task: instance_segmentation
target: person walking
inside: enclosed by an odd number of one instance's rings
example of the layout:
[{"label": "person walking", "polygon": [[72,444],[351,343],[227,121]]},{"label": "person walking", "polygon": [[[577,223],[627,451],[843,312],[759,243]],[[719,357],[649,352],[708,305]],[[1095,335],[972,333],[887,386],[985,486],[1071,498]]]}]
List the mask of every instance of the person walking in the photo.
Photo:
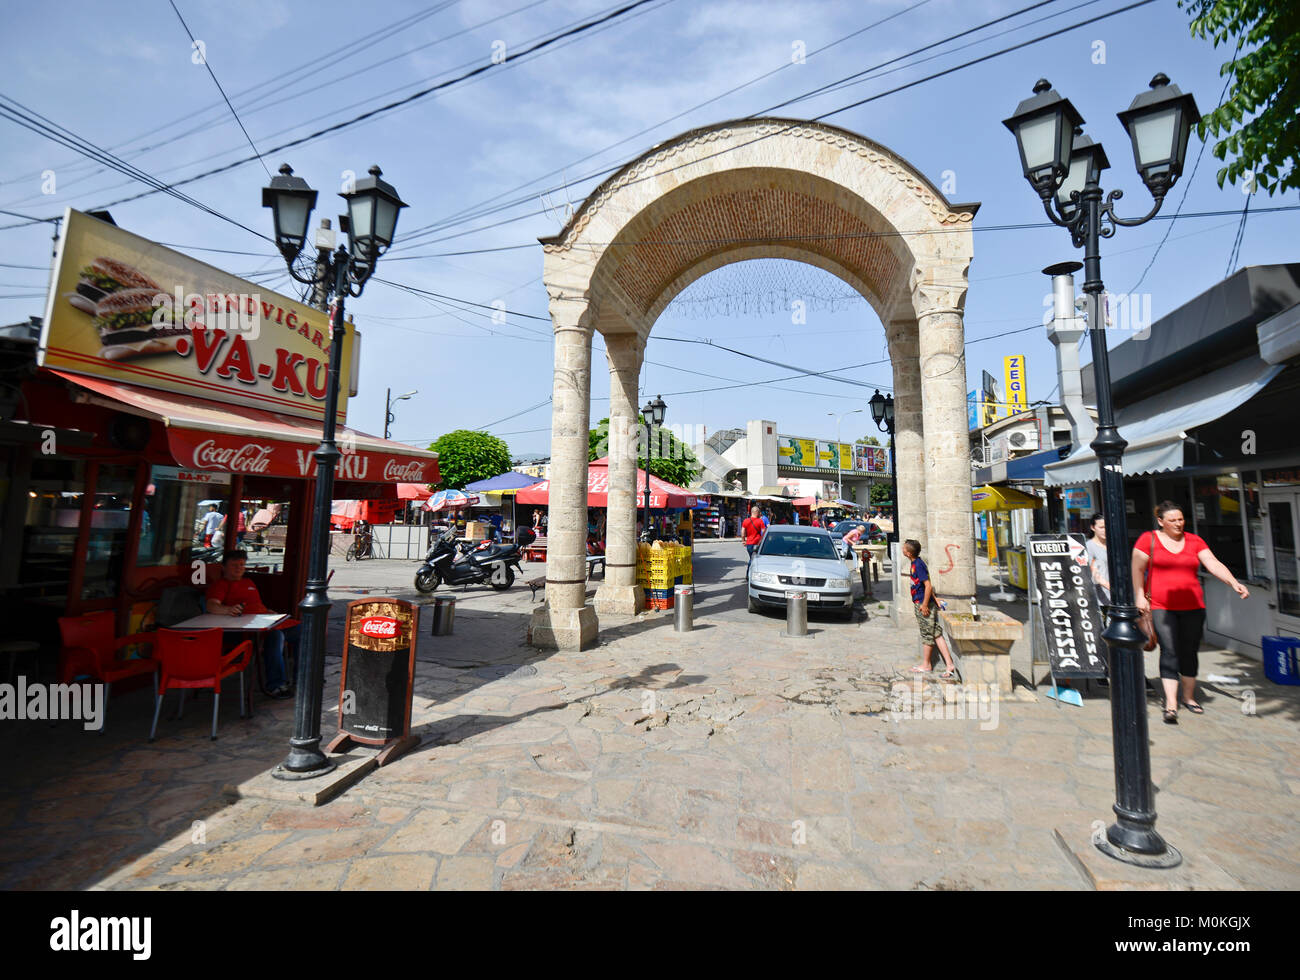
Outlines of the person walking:
[{"label": "person walking", "polygon": [[751,509],[750,517],[746,518],[742,523],[742,533],[749,560],[746,564],[752,563],[752,559],[762,539],[766,526],[761,518],[758,506],[754,505]]},{"label": "person walking", "polygon": [[956,669],[946,640],[942,633],[938,618],[939,606],[938,597],[934,595],[932,583],[926,563],[921,559],[921,544],[914,539],[907,539],[903,544],[903,554],[911,563],[909,574],[911,581],[910,591],[923,648],[922,663],[909,669],[914,673],[926,673],[931,672],[934,646],[938,646],[946,667],[941,677],[948,679],[954,676]]},{"label": "person walking", "polygon": [[1203,714],[1203,708],[1196,699],[1196,678],[1198,670],[1198,654],[1206,617],[1203,590],[1197,574],[1201,568],[1230,587],[1244,600],[1250,593],[1215,556],[1202,538],[1185,530],[1185,517],[1179,505],[1166,499],[1155,508],[1157,530],[1144,532],[1138,539],[1132,553],[1131,570],[1134,584],[1143,583],[1136,591],[1136,605],[1140,612],[1150,611],[1160,650],[1160,672],[1164,695],[1163,721],[1167,724],[1176,724],[1179,705],[1195,714]]},{"label": "person walking", "polygon": [[1098,596],[1103,606],[1110,606],[1110,589],[1105,518],[1101,513],[1094,513],[1089,522],[1092,534],[1086,543],[1086,550],[1089,557],[1091,574],[1097,590]]},{"label": "person walking", "polygon": [[213,537],[225,518],[219,511],[217,505],[210,503],[208,511],[202,518],[203,540],[204,547],[211,547]]}]

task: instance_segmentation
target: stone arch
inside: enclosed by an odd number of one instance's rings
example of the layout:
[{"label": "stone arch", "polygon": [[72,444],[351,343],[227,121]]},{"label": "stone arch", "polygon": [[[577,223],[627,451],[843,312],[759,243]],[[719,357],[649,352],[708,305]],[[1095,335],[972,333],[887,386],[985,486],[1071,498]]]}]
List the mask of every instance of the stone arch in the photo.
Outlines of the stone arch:
[{"label": "stone arch", "polygon": [[[641,602],[635,579],[635,432],[638,378],[647,337],[666,304],[690,283],[725,264],[755,258],[787,258],[815,265],[837,276],[862,294],[885,325],[894,372],[900,521],[951,560],[934,568],[938,591],[955,596],[974,594],[974,563],[966,428],[963,311],[972,244],[971,223],[978,204],[953,205],[902,157],[862,136],[823,123],[764,118],[733,121],[690,131],[649,150],[611,176],[582,203],[558,235],[544,239],[544,273],[556,335],[552,436],[552,538],[548,560],[547,602],[533,617],[529,639],[538,645],[580,648],[595,640],[598,611],[633,613]],[[591,339],[594,330],[604,337],[610,369],[610,507],[607,525],[607,577],[593,606],[586,606],[583,543]]]}]

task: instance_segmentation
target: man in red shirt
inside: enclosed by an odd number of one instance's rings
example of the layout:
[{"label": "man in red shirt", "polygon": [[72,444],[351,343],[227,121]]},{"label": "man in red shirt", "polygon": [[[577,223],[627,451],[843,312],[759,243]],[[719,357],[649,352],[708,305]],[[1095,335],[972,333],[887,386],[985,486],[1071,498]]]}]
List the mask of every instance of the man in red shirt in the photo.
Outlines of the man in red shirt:
[{"label": "man in red shirt", "polygon": [[761,516],[759,507],[755,504],[751,509],[750,517],[746,518],[742,523],[742,532],[746,549],[748,553],[750,563],[760,543],[766,528]]},{"label": "man in red shirt", "polygon": [[[239,616],[270,612],[262,602],[255,583],[244,576],[247,557],[246,552],[240,549],[232,549],[225,552],[221,577],[209,584],[206,594],[206,612],[210,614]],[[284,699],[292,696],[286,680],[283,651],[286,640],[296,646],[299,629],[295,621],[266,632],[262,654],[266,669],[267,690],[272,698]]]}]

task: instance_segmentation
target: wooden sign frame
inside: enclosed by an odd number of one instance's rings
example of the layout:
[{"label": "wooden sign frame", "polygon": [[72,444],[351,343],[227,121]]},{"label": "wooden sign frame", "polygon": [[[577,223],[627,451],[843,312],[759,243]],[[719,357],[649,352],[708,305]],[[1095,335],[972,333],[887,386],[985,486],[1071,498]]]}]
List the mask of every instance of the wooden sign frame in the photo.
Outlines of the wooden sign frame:
[{"label": "wooden sign frame", "polygon": [[[346,752],[353,744],[381,747],[377,757],[378,766],[383,766],[419,744],[422,737],[410,734],[415,663],[419,632],[420,606],[401,599],[360,599],[347,604],[339,693],[339,732],[325,750],[330,753]],[[389,650],[383,649],[390,641],[361,633],[364,621],[392,619],[400,623],[403,617],[407,619],[406,634],[409,644],[407,648],[406,692],[405,705],[400,733],[383,737],[374,737],[344,730],[343,704],[349,687],[349,656],[353,647],[397,654],[402,650],[402,644],[397,639]]]}]

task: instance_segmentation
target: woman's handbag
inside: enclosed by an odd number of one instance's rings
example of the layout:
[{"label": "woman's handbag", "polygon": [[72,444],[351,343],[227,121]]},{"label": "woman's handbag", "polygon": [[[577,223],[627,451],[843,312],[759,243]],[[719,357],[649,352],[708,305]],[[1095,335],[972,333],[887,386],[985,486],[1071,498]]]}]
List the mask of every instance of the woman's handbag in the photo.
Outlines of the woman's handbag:
[{"label": "woman's handbag", "polygon": [[1154,547],[1155,532],[1151,530],[1151,545],[1146,573],[1144,577],[1144,595],[1147,600],[1147,608],[1139,612],[1138,625],[1147,638],[1143,650],[1147,652],[1155,650],[1158,644],[1158,638],[1154,626],[1152,612],[1150,607],[1151,595],[1150,583],[1153,575]]}]

